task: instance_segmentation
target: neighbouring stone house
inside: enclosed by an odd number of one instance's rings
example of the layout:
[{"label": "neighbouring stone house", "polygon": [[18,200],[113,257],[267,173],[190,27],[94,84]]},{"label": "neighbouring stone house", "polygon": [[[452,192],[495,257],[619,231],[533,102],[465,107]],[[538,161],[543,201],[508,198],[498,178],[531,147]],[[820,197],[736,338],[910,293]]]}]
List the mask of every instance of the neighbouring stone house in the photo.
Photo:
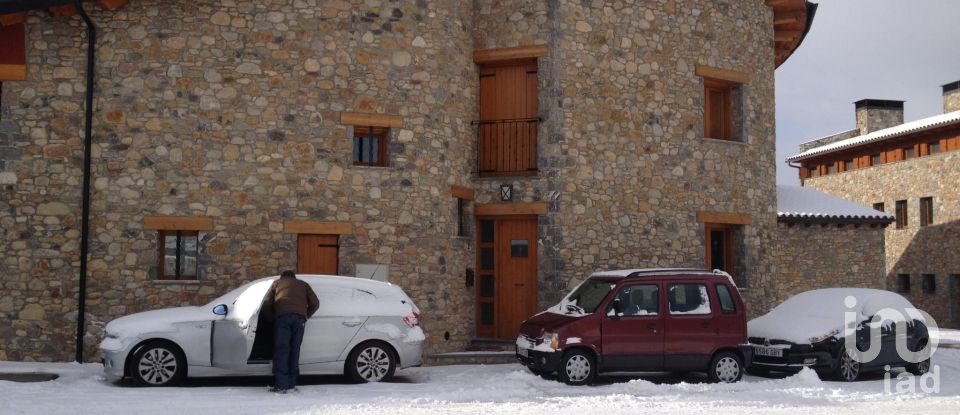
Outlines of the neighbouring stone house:
[{"label": "neighbouring stone house", "polygon": [[896,215],[896,223],[885,230],[886,288],[902,293],[916,305],[930,313],[942,327],[960,327],[960,182],[960,81],[942,86],[945,113],[903,124],[903,101],[861,100],[856,103],[857,129],[815,140],[801,145],[799,153],[787,160],[798,165],[800,177],[806,186]]},{"label": "neighbouring stone house", "polygon": [[816,6],[801,0],[706,1],[452,0],[96,1],[86,7],[97,28],[90,175],[89,252],[85,284],[81,284],[87,29],[68,1],[42,1],[53,9],[20,11],[24,2],[0,0],[4,39],[22,40],[22,55],[8,59],[0,99],[0,276],[0,360],[65,360],[75,351],[80,291],[85,290],[84,355],[94,357],[100,327],[114,317],[143,310],[208,301],[218,293],[285,268],[388,280],[403,287],[420,307],[430,352],[460,350],[474,338],[513,338],[521,320],[556,301],[577,280],[598,269],[657,266],[722,268],[734,274],[752,310],[768,309],[776,300],[775,264],[769,255],[778,231],[775,184],[774,71],[802,41]]}]

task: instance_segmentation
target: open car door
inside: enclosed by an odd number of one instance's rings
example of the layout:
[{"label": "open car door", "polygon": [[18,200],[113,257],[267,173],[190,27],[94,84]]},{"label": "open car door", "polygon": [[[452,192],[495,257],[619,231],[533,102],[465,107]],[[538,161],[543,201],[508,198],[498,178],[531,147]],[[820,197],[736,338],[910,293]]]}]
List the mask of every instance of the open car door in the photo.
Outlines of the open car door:
[{"label": "open car door", "polygon": [[211,345],[211,360],[212,366],[222,368],[240,368],[246,365],[254,343],[257,326],[257,320],[262,302],[265,295],[272,285],[273,279],[254,283],[238,296],[232,304],[228,304],[228,310],[223,319],[213,321],[213,327]]}]

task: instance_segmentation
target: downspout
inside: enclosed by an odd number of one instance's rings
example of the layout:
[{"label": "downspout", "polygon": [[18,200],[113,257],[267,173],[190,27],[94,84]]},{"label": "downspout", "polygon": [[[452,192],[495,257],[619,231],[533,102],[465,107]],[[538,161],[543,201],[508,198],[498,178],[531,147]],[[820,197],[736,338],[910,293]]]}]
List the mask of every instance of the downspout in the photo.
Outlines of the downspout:
[{"label": "downspout", "polygon": [[82,363],[84,359],[85,309],[89,239],[90,195],[91,161],[93,105],[95,58],[96,27],[83,8],[81,0],[74,0],[74,5],[87,27],[88,40],[86,82],[84,144],[84,159],[82,191],[82,208],[80,254],[80,266],[78,304],[78,313],[76,343],[76,362]]},{"label": "downspout", "polygon": [[786,163],[789,167],[797,169],[798,173],[799,178],[800,176],[801,187],[803,187],[805,181],[801,175],[799,169],[803,166],[799,165],[794,165],[788,160]]}]

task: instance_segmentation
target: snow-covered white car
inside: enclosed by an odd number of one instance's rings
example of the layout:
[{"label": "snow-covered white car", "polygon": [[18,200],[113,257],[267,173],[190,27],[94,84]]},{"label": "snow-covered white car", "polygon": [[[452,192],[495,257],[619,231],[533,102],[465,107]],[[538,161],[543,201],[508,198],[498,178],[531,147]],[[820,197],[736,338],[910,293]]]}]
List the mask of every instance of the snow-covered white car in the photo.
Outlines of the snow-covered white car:
[{"label": "snow-covered white car", "polygon": [[[203,306],[182,307],[142,312],[113,320],[105,327],[105,337],[100,346],[106,376],[111,382],[128,376],[140,384],[154,386],[172,385],[187,377],[250,375],[270,375],[272,371],[272,320],[260,316],[260,307],[267,292],[277,276],[259,279],[243,285]],[[320,308],[307,322],[300,355],[300,374],[345,374],[359,382],[373,382],[390,378],[397,369],[420,365],[425,337],[419,323],[419,310],[400,287],[380,281],[336,276],[298,275],[299,279],[308,282],[319,298]]]},{"label": "snow-covered white car", "polygon": [[[929,336],[924,317],[901,295],[885,290],[858,288],[828,288],[804,292],[793,296],[764,315],[748,322],[748,341],[753,347],[753,358],[748,368],[749,373],[763,375],[772,371],[795,372],[807,366],[824,375],[832,375],[844,381],[854,381],[864,372],[884,369],[887,364],[893,367],[904,367],[910,372],[918,375],[926,373],[930,367],[928,347]],[[845,335],[855,336],[858,358],[854,358],[845,348]],[[924,350],[923,357],[911,356],[909,361],[897,351],[896,341],[903,341],[911,355]],[[880,349],[875,358],[869,355],[870,345],[878,341]],[[905,334],[898,337],[898,324]]]}]

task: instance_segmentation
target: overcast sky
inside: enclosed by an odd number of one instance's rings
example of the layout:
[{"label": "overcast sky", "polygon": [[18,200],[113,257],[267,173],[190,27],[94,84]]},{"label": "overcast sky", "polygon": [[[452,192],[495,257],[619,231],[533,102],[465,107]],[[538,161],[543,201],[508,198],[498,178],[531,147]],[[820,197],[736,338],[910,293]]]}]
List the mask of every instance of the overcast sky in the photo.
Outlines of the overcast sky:
[{"label": "overcast sky", "polygon": [[798,153],[798,143],[855,128],[854,102],[864,98],[905,100],[905,122],[943,114],[941,85],[960,80],[960,0],[811,0],[820,4],[812,28],[801,46],[776,72],[777,170],[777,184],[799,184],[797,170],[786,166],[785,157]]}]

